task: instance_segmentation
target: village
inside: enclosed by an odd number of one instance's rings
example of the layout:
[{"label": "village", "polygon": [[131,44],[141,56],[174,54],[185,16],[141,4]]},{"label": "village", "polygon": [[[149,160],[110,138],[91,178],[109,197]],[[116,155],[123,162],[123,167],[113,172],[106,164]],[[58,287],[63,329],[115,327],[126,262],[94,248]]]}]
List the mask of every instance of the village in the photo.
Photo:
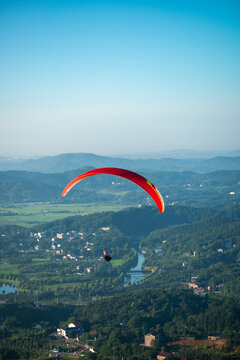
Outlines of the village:
[{"label": "village", "polygon": [[[76,274],[82,276],[96,271],[96,266],[89,266],[82,267],[84,263],[90,263],[87,261],[96,256],[96,252],[93,256],[92,248],[95,245],[96,237],[100,235],[103,237],[106,233],[111,234],[111,228],[106,226],[96,229],[96,232],[80,232],[72,230],[65,233],[61,232],[56,232],[55,236],[47,236],[45,232],[30,232],[29,235],[31,240],[32,248],[29,248],[22,239],[19,243],[19,252],[23,254],[28,252],[30,249],[38,256],[42,257],[51,256],[51,260],[58,262],[59,260],[69,261],[76,264]],[[183,282],[183,287],[193,290],[194,294],[199,295],[204,295],[210,292],[220,293],[224,285],[220,283],[215,286],[202,286],[198,279],[198,275],[194,274],[189,282]],[[162,243],[162,247],[158,247],[153,251],[160,257],[164,257],[167,244],[166,239]],[[198,252],[194,250],[192,254],[189,252],[182,255],[186,258],[198,258]],[[182,261],[182,268],[188,269],[191,263],[188,259],[187,260]],[[225,245],[226,250],[238,246],[228,241]],[[100,250],[95,260],[102,261],[103,257]],[[217,248],[216,253],[221,254],[225,251],[223,248]],[[202,246],[203,251],[207,249],[207,245]],[[145,256],[146,251],[142,250],[142,252]],[[161,271],[164,272],[164,266]],[[2,236],[6,236],[3,233]]]},{"label": "village", "polygon": [[[77,241],[82,246],[78,248],[80,252],[87,251],[91,251],[91,248],[94,244],[94,238],[96,235],[96,233],[79,232],[72,230],[65,233],[58,233],[53,237],[46,239],[46,234],[43,232],[34,233],[32,232],[30,233],[30,237],[35,239],[37,243],[34,247],[35,251],[40,251],[43,247],[41,244],[42,240],[48,240],[49,248],[46,248],[46,241],[44,244],[44,249],[47,253],[51,251],[52,255],[57,255],[62,256],[63,259],[67,259],[74,260],[81,259],[85,256],[75,256],[71,254],[64,255],[64,244],[69,243],[72,241]],[[105,232],[110,230],[110,227],[102,227],[97,231]],[[21,242],[19,245],[22,246]]]},{"label": "village", "polygon": [[[62,260],[76,262],[89,260],[92,257],[91,252],[96,239],[96,233],[101,234],[102,237],[106,232],[110,232],[110,227],[102,227],[96,230],[98,231],[92,233],[84,232],[79,232],[72,230],[65,233],[58,232],[53,236],[49,237],[43,232],[30,232],[29,237],[34,241],[31,241],[33,247],[29,249],[29,246],[22,239],[19,245],[19,252],[23,254],[29,252],[29,250],[35,252],[37,256],[51,256],[52,260],[58,261]],[[88,266],[84,268],[84,274],[89,273],[97,269],[94,267]],[[101,261],[103,258],[100,251],[97,260]],[[76,265],[76,270],[80,270],[80,266]],[[77,272],[78,275],[83,275],[83,273]]]},{"label": "village", "polygon": [[[67,326],[61,328],[57,328],[54,335],[60,340],[58,349],[57,346],[49,352],[49,356],[56,355],[60,358],[67,355],[70,358],[76,358],[79,356],[83,356],[84,352],[89,351],[95,354],[94,343],[98,338],[102,338],[102,334],[98,334],[96,330],[93,330],[88,334],[93,338],[82,341],[84,334],[84,330],[81,321],[75,321],[67,324]],[[226,341],[220,333],[209,333],[207,338],[199,340],[190,337],[186,338],[182,338],[176,341],[166,344],[169,347],[173,348],[188,347],[193,348],[199,346],[213,346],[220,349],[226,345]],[[138,345],[147,348],[152,348],[157,342],[164,344],[164,338],[161,333],[155,332],[151,332],[144,335],[144,343]],[[165,351],[157,353],[156,360],[165,360],[169,359],[182,360],[188,360],[186,356],[177,355],[179,354],[175,351],[169,352],[163,352]],[[119,324],[119,327],[127,325],[127,322],[124,321]],[[126,360],[126,357],[118,357],[117,360]],[[36,326],[40,329],[40,324]]]}]

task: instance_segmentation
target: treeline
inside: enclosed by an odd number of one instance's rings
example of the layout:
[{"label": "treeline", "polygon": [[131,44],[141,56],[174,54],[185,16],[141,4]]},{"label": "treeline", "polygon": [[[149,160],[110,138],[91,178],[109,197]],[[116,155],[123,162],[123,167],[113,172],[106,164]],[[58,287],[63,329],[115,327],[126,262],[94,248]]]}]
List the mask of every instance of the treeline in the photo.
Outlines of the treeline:
[{"label": "treeline", "polygon": [[125,235],[134,236],[140,236],[149,234],[152,230],[165,228],[171,225],[190,223],[198,221],[202,219],[216,214],[216,209],[210,208],[199,208],[183,206],[167,206],[163,214],[158,212],[155,206],[148,206],[140,208],[132,208],[116,212],[104,212],[81,216],[75,216],[45,224],[35,227],[36,231],[48,231],[52,233],[59,232],[66,232],[70,230],[86,231],[91,232],[100,227],[112,227],[116,228]]}]

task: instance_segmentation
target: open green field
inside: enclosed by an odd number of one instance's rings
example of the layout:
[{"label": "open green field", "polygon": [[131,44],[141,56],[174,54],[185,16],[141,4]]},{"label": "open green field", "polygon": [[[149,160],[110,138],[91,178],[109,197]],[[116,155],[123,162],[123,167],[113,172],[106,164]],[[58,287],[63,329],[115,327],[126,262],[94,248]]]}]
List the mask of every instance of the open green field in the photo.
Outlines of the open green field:
[{"label": "open green field", "polygon": [[99,203],[75,204],[61,204],[39,203],[23,203],[25,204],[0,205],[0,225],[18,225],[26,227],[30,227],[40,223],[44,223],[76,215],[83,215],[100,212],[109,211],[120,211],[128,206],[121,205],[107,205]]},{"label": "open green field", "polygon": [[50,261],[49,259],[41,258],[34,258],[33,257],[32,262],[36,264],[41,264],[46,263]]},{"label": "open green field", "polygon": [[123,265],[124,261],[124,259],[115,259],[117,260],[112,260],[111,263],[112,267],[115,268],[120,266]]}]

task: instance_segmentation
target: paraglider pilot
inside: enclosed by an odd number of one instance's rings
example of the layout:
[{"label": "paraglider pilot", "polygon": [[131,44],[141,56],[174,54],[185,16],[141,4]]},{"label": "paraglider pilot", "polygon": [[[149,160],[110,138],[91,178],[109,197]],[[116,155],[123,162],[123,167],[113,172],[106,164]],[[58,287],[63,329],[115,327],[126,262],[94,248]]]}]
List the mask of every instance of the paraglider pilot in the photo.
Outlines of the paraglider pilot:
[{"label": "paraglider pilot", "polygon": [[108,252],[104,249],[103,248],[104,259],[107,263],[108,262],[112,260],[111,253],[111,252],[112,251]]}]

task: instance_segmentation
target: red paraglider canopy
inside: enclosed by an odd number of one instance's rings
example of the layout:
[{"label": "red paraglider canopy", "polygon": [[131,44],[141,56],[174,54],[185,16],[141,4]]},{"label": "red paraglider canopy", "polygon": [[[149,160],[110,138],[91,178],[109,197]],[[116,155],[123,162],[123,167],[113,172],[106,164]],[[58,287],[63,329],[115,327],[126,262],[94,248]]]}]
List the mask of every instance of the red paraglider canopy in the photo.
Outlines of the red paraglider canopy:
[{"label": "red paraglider canopy", "polygon": [[67,185],[63,191],[61,196],[63,197],[70,191],[73,186],[82,180],[88,177],[100,174],[105,174],[118,176],[129,180],[133,182],[142,188],[150,195],[157,205],[160,212],[162,213],[164,210],[164,202],[160,193],[154,185],[148,180],[144,177],[132,171],[119,168],[107,167],[105,168],[100,168],[88,171],[80,175],[74,179]]}]

